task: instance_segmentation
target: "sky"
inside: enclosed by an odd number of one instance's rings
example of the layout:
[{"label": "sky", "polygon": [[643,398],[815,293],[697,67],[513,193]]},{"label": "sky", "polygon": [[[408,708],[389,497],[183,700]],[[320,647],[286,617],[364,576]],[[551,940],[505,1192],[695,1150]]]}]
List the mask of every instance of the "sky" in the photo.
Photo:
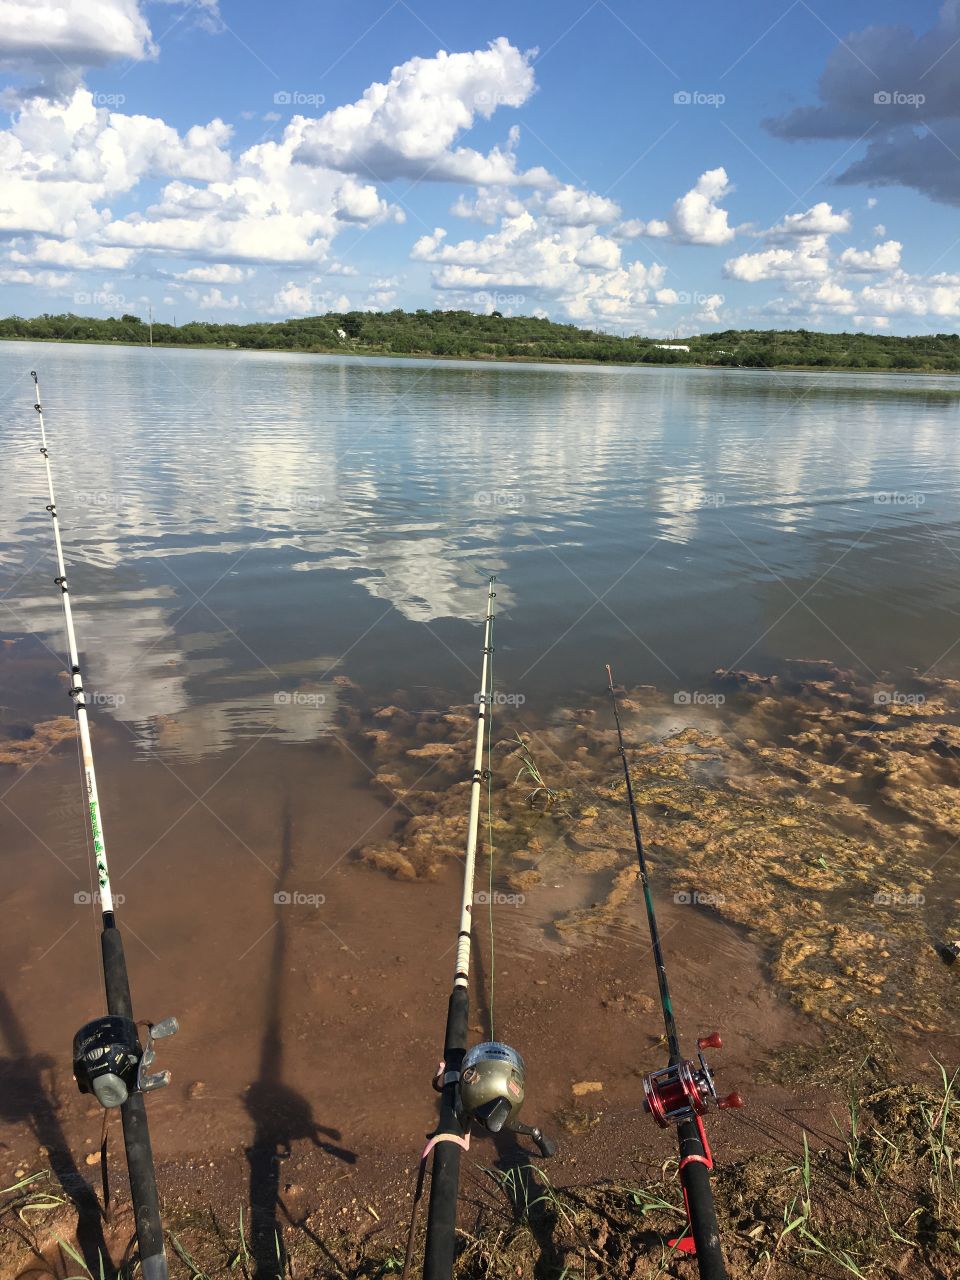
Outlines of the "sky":
[{"label": "sky", "polygon": [[536,315],[615,332],[665,336],[749,327],[908,333],[953,332],[960,312],[960,1],[740,0],[725,6],[694,0],[680,7],[637,0],[489,0],[481,6],[421,0],[32,0],[0,0],[0,313],[150,314],[160,321],[254,321],[353,309],[448,308]]}]

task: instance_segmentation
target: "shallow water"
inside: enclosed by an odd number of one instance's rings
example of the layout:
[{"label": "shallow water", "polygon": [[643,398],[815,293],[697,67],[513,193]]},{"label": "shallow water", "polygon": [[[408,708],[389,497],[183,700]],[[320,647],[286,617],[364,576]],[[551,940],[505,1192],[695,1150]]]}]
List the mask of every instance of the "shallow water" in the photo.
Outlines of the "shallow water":
[{"label": "shallow water", "polygon": [[[718,665],[774,669],[785,656],[822,656],[878,674],[912,666],[950,676],[959,672],[960,385],[948,378],[509,365],[6,343],[1,346],[0,634],[12,638],[33,630],[59,651],[61,637],[29,369],[39,369],[89,685],[147,746],[157,746],[156,716],[184,717],[180,737],[159,743],[172,756],[201,754],[268,730],[290,741],[310,741],[328,724],[334,703],[275,703],[303,680],[346,674],[376,697],[422,685],[466,701],[474,684],[485,573],[501,575],[497,683],[541,712],[600,686],[606,659],[630,682],[649,681],[679,693],[695,691]],[[7,706],[31,717],[40,691],[5,690]]]}]

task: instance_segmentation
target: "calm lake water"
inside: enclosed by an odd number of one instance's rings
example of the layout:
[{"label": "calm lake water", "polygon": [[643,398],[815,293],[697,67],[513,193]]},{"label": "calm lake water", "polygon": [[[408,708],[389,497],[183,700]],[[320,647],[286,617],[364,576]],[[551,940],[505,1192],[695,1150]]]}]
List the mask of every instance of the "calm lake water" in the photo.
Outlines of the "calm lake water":
[{"label": "calm lake water", "polygon": [[[516,365],[0,343],[0,636],[35,634],[60,654],[63,641],[30,372],[39,371],[87,681],[145,745],[154,742],[156,717],[176,716],[182,731],[169,750],[199,757],[271,728],[282,737],[312,741],[328,722],[336,701],[292,709],[275,697],[310,681],[347,675],[375,697],[422,685],[454,702],[470,700],[476,685],[486,573],[500,576],[496,683],[540,713],[603,686],[603,663],[611,659],[621,681],[695,690],[721,665],[773,671],[786,657],[825,657],[876,675],[913,668],[960,675],[960,384],[950,378]],[[26,679],[0,691],[9,715],[34,717],[60,705],[60,689]]]}]

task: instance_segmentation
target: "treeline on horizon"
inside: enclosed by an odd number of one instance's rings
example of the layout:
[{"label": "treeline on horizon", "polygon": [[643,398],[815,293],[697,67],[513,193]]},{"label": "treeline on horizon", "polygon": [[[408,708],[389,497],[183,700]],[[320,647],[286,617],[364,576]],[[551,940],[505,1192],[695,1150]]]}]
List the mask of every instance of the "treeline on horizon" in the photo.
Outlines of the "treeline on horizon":
[{"label": "treeline on horizon", "polygon": [[[460,310],[395,310],[387,313],[353,311],[270,322],[236,324],[193,321],[179,326],[153,323],[153,343],[190,347],[218,347],[309,352],[347,351],[370,354],[581,361],[624,364],[697,365],[756,368],[813,367],[960,372],[960,336],[950,332],[906,337],[861,333],[827,333],[810,330],[728,330],[671,340],[635,336],[623,337],[527,316],[482,315]],[[14,316],[0,320],[0,339],[17,339],[146,344],[150,341],[149,326],[133,314],[107,318],[46,314],[32,318]],[[688,351],[663,348],[667,341],[689,347]]]}]

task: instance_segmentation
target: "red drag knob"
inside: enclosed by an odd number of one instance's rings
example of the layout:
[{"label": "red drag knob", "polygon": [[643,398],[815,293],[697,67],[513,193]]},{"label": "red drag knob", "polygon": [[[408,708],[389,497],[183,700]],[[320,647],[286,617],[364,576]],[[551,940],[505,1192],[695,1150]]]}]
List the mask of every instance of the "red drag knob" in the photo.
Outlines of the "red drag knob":
[{"label": "red drag knob", "polygon": [[744,1107],[744,1100],[739,1092],[734,1091],[724,1097],[718,1099],[717,1103],[718,1109],[738,1109]]},{"label": "red drag knob", "polygon": [[719,1050],[723,1048],[721,1036],[719,1032],[713,1032],[708,1036],[699,1038],[697,1042],[698,1048],[702,1050],[708,1048]]}]

